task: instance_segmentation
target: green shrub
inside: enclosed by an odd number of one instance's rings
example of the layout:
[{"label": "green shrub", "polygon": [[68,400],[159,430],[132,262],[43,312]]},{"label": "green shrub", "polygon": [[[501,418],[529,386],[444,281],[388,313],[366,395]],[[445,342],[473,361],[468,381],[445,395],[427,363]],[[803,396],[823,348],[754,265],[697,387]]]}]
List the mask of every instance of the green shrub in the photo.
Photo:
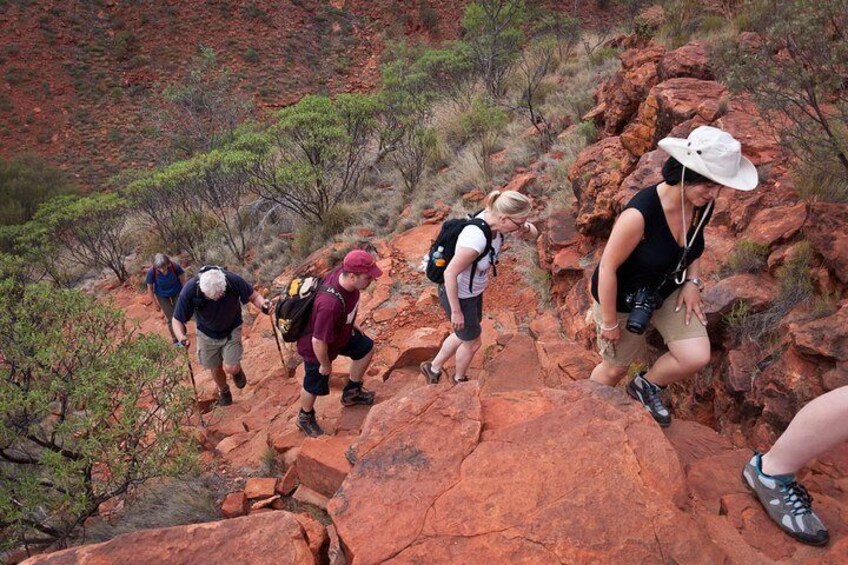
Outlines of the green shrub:
[{"label": "green shrub", "polygon": [[592,52],[589,58],[592,65],[599,66],[608,60],[618,56],[618,50],[612,47],[602,47]]},{"label": "green shrub", "polygon": [[0,439],[0,550],[25,544],[38,547],[65,541],[77,532],[87,518],[97,513],[100,504],[155,476],[180,476],[193,466],[193,442],[183,429],[193,401],[177,352],[159,336],[134,333],[125,322],[122,313],[78,291],[61,290],[42,284],[25,286],[16,278],[0,279],[0,350],[4,351],[0,371]]},{"label": "green shrub", "polygon": [[747,239],[743,239],[736,242],[734,249],[728,259],[727,267],[731,273],[756,273],[761,271],[765,265],[769,250],[768,244],[761,244]]},{"label": "green shrub", "polygon": [[257,50],[253,47],[249,47],[243,54],[243,58],[247,63],[255,64],[259,62],[259,54]]},{"label": "green shrub", "polygon": [[114,43],[113,52],[116,58],[123,61],[131,58],[138,51],[138,42],[137,38],[133,32],[126,30],[117,33],[114,38]]},{"label": "green shrub", "polygon": [[848,178],[845,174],[845,170],[835,158],[823,158],[814,166],[804,163],[800,163],[793,174],[796,190],[801,199],[811,202],[819,201],[841,203],[848,203]]},{"label": "green shrub", "polygon": [[32,218],[39,205],[54,196],[79,192],[78,188],[72,184],[62,171],[49,165],[36,156],[25,154],[8,160],[0,158],[0,225],[23,224]]}]

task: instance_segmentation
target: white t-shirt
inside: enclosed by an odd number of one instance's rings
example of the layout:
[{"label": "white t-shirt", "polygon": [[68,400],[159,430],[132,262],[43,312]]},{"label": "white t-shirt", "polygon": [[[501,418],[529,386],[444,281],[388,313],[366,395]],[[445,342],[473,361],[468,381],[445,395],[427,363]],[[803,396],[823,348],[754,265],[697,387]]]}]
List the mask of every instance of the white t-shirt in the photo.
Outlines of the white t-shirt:
[{"label": "white t-shirt", "polygon": [[[472,264],[458,275],[457,279],[458,285],[458,295],[461,299],[474,297],[482,294],[488,284],[489,272],[491,265],[491,256],[488,254],[481,258],[477,265],[472,284],[472,288],[469,293],[469,279],[471,275]],[[456,245],[457,250],[462,247],[473,249],[479,254],[486,248],[486,238],[482,229],[472,224],[464,228],[458,237]],[[493,233],[492,247],[495,259],[499,257],[503,236]],[[485,219],[485,210],[475,217]]]}]

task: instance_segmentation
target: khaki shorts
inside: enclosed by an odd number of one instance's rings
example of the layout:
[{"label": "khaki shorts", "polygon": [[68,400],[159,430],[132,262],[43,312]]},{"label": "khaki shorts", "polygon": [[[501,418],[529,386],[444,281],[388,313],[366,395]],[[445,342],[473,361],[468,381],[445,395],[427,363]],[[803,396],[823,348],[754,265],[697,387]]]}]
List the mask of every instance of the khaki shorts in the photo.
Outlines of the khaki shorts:
[{"label": "khaki shorts", "polygon": [[[685,307],[675,312],[676,305],[680,290],[678,289],[664,301],[663,306],[653,314],[650,323],[662,336],[666,345],[676,341],[700,337],[708,337],[706,328],[693,312],[688,327],[685,323]],[[617,366],[629,366],[633,359],[646,350],[645,344],[647,332],[641,335],[635,334],[625,328],[629,313],[617,312],[617,319],[620,329],[620,338],[618,342],[613,343],[601,338],[601,316],[599,303],[595,302],[594,307],[594,314],[598,339],[598,346],[603,360]]]},{"label": "khaki shorts", "polygon": [[200,364],[207,369],[214,369],[222,366],[222,364],[233,365],[239,364],[242,357],[243,351],[241,339],[241,325],[233,330],[228,338],[220,339],[214,339],[207,336],[198,330],[197,335],[197,353]]}]

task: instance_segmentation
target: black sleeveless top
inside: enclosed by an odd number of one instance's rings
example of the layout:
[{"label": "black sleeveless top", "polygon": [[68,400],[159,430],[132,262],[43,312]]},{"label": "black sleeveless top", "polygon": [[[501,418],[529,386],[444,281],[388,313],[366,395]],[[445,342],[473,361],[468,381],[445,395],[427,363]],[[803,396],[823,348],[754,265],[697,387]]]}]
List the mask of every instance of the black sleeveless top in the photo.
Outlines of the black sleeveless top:
[{"label": "black sleeveless top", "polygon": [[[683,247],[678,244],[668,225],[657,190],[657,184],[639,191],[624,208],[634,208],[643,215],[645,223],[643,238],[630,255],[617,269],[617,311],[626,313],[627,309],[624,299],[626,295],[643,287],[658,288],[662,297],[667,298],[679,287],[669,275],[677,266],[683,253]],[[691,246],[685,263],[686,267],[702,256],[705,245],[702,227]],[[687,240],[691,237],[707,207],[696,208],[687,235]],[[592,275],[591,291],[595,300],[599,303],[598,288],[599,264]],[[710,206],[704,226],[709,222],[712,212]]]}]

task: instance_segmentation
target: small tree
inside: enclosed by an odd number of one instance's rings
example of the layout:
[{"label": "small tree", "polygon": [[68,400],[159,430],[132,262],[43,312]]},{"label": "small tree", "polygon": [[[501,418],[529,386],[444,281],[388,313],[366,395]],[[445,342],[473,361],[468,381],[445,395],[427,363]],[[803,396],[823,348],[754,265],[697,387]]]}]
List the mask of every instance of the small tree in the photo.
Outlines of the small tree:
[{"label": "small tree", "polygon": [[[41,206],[34,217],[35,224],[40,225],[42,238],[54,239],[64,247],[64,252],[84,266],[94,265],[112,270],[120,282],[124,282],[129,276],[123,261],[134,249],[134,241],[127,228],[128,204],[125,199],[115,194],[94,194],[86,197],[66,196],[57,197]],[[51,245],[50,241],[43,242],[47,247]]]},{"label": "small tree", "polygon": [[209,210],[217,221],[217,231],[222,234],[227,248],[242,263],[246,254],[253,242],[249,214],[241,212],[249,187],[250,171],[256,160],[256,156],[246,151],[230,150],[215,150],[197,156],[186,163],[182,180],[186,185],[183,190],[197,195],[205,208]]},{"label": "small tree", "polygon": [[471,59],[489,94],[493,99],[498,99],[505,93],[506,85],[524,42],[524,34],[522,28],[526,18],[525,4],[523,0],[479,0],[466,6],[462,23],[464,38],[469,47]]},{"label": "small tree", "polygon": [[182,474],[191,468],[192,443],[179,426],[186,421],[192,399],[175,351],[160,336],[138,335],[127,329],[121,313],[77,291],[59,290],[44,284],[24,286],[19,278],[0,272],[0,478],[0,550],[24,545],[28,548],[66,542],[102,503],[151,477]]},{"label": "small tree", "polygon": [[437,145],[437,140],[435,132],[432,128],[419,127],[414,129],[410,128],[406,129],[402,138],[397,141],[395,150],[389,156],[389,160],[401,174],[408,194],[413,192],[417,185],[424,171],[428,159],[433,153]]},{"label": "small tree", "polygon": [[719,53],[726,80],[732,88],[750,93],[765,112],[773,117],[772,123],[779,124],[781,136],[791,150],[806,163],[814,166],[835,162],[843,169],[843,177],[848,171],[848,98],[846,62],[848,58],[848,6],[844,0],[792,0],[777,2],[755,0],[749,3],[747,12],[752,30],[758,32],[757,40],[727,45]]},{"label": "small tree", "polygon": [[164,103],[158,116],[158,126],[180,157],[187,157],[200,152],[206,152],[232,141],[239,125],[251,116],[253,108],[249,98],[238,91],[236,81],[227,69],[219,65],[214,50],[201,46],[199,55],[195,58],[187,74],[181,83],[169,85],[163,92]]},{"label": "small tree", "polygon": [[512,109],[525,116],[538,133],[542,142],[542,148],[547,149],[553,142],[554,132],[550,123],[542,110],[542,105],[544,101],[543,81],[556,65],[556,39],[552,36],[547,36],[534,41],[523,51],[516,66],[516,72],[517,82],[520,87],[520,92],[516,101],[511,105]]},{"label": "small tree", "polygon": [[491,178],[492,174],[490,155],[494,152],[499,135],[508,122],[508,116],[504,110],[483,98],[476,98],[472,103],[471,107],[461,120],[461,125],[467,137],[474,139],[480,144],[474,156],[486,179]]},{"label": "small tree", "polygon": [[184,180],[191,174],[187,161],[178,161],[147,177],[133,182],[122,192],[135,210],[139,211],[149,227],[153,229],[170,252],[184,251],[196,261],[203,261],[207,235],[214,225],[205,210],[205,205],[200,195]]},{"label": "small tree", "polygon": [[338,96],[335,101],[325,96],[307,95],[297,104],[278,112],[277,121],[266,134],[250,134],[239,140],[234,147],[249,148],[256,153],[256,160],[251,172],[250,187],[260,197],[296,214],[311,224],[320,223],[329,211],[345,200],[355,197],[360,192],[362,175],[368,164],[366,149],[373,135],[376,100],[369,95],[347,94]]}]

